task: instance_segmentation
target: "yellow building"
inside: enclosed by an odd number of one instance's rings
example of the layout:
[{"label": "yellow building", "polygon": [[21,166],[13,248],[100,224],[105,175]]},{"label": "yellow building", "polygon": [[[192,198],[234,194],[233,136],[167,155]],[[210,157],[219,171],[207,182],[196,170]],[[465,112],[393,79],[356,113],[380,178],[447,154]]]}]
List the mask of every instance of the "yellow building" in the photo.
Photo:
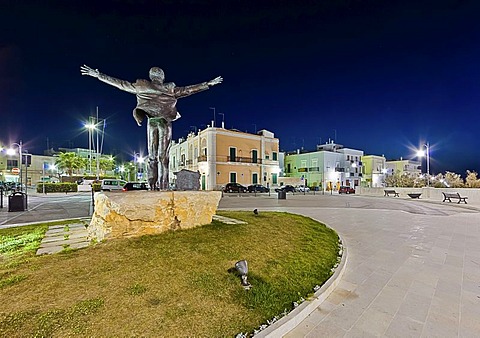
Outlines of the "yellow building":
[{"label": "yellow building", "polygon": [[384,156],[372,155],[366,155],[362,157],[362,164],[363,162],[362,170],[363,176],[362,185],[368,187],[385,187],[385,179],[387,171],[386,166],[386,160]]},{"label": "yellow building", "polygon": [[278,175],[280,171],[279,162],[279,141],[271,131],[263,130],[253,134],[209,126],[205,129],[188,135],[186,139],[180,139],[178,143],[173,141],[169,154],[170,160],[170,183],[175,183],[175,172],[185,169],[200,172],[200,185],[202,190],[218,190],[228,182],[236,182],[246,186],[257,183],[272,187],[278,184]]}]

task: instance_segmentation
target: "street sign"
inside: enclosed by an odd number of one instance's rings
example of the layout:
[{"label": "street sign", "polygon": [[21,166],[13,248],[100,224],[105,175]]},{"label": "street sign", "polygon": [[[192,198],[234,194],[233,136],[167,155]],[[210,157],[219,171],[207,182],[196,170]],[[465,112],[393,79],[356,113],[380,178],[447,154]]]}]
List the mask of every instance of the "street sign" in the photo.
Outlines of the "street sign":
[{"label": "street sign", "polygon": [[20,169],[18,168],[12,168],[11,171],[13,174],[19,174],[20,173]]}]

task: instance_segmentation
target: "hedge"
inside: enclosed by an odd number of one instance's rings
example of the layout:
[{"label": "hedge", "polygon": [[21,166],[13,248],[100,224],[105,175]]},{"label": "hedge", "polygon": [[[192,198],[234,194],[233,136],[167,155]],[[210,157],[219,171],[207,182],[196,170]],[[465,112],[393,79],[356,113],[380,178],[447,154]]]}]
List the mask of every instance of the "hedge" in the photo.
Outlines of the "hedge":
[{"label": "hedge", "polygon": [[76,183],[41,183],[37,184],[37,193],[43,193],[43,187],[45,184],[45,193],[49,193],[64,192],[66,193],[71,192],[76,192],[78,191]]}]

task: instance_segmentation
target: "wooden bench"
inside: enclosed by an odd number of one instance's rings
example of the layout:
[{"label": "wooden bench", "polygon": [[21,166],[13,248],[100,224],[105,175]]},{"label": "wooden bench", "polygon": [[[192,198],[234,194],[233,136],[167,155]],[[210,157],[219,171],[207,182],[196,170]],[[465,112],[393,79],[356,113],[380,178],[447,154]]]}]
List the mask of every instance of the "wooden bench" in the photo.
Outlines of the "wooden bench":
[{"label": "wooden bench", "polygon": [[384,190],[385,193],[384,196],[390,196],[391,193],[392,195],[393,193],[394,197],[399,197],[399,193],[398,193],[394,190]]},{"label": "wooden bench", "polygon": [[458,204],[463,201],[466,205],[467,204],[466,199],[468,199],[468,197],[463,197],[458,193],[448,193],[442,192],[442,193],[444,196],[444,198],[442,202],[449,201],[447,202],[451,202],[451,199],[458,199],[457,205]]}]

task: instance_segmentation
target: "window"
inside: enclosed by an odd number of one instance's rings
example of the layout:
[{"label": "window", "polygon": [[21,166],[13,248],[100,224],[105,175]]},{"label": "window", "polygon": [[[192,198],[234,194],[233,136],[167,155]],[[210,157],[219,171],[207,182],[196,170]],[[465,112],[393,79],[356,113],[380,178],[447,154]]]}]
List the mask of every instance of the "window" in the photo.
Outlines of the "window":
[{"label": "window", "polygon": [[231,172],[230,175],[230,183],[236,183],[236,174],[235,172]]},{"label": "window", "polygon": [[348,154],[346,157],[347,162],[348,161],[350,160],[350,156]]},{"label": "window", "polygon": [[7,158],[7,169],[12,169],[10,168],[18,167],[18,165],[19,161],[17,160],[8,160]]},{"label": "window", "polygon": [[[229,161],[234,162],[236,161],[236,148],[232,147],[230,147],[230,150]],[[234,184],[234,181],[230,181],[233,182]]]},{"label": "window", "polygon": [[277,161],[278,160],[277,156],[277,152],[272,152],[272,159],[273,161]]},{"label": "window", "polygon": [[287,165],[287,173],[291,173],[291,165],[289,162]]},{"label": "window", "polygon": [[252,163],[257,163],[258,155],[258,151],[256,150],[252,150],[251,155],[252,153]]},{"label": "window", "polygon": [[252,176],[252,184],[257,184],[258,182],[258,175],[257,173],[253,173]]},{"label": "window", "polygon": [[276,173],[272,173],[272,182],[273,184],[277,184],[277,175]]}]

